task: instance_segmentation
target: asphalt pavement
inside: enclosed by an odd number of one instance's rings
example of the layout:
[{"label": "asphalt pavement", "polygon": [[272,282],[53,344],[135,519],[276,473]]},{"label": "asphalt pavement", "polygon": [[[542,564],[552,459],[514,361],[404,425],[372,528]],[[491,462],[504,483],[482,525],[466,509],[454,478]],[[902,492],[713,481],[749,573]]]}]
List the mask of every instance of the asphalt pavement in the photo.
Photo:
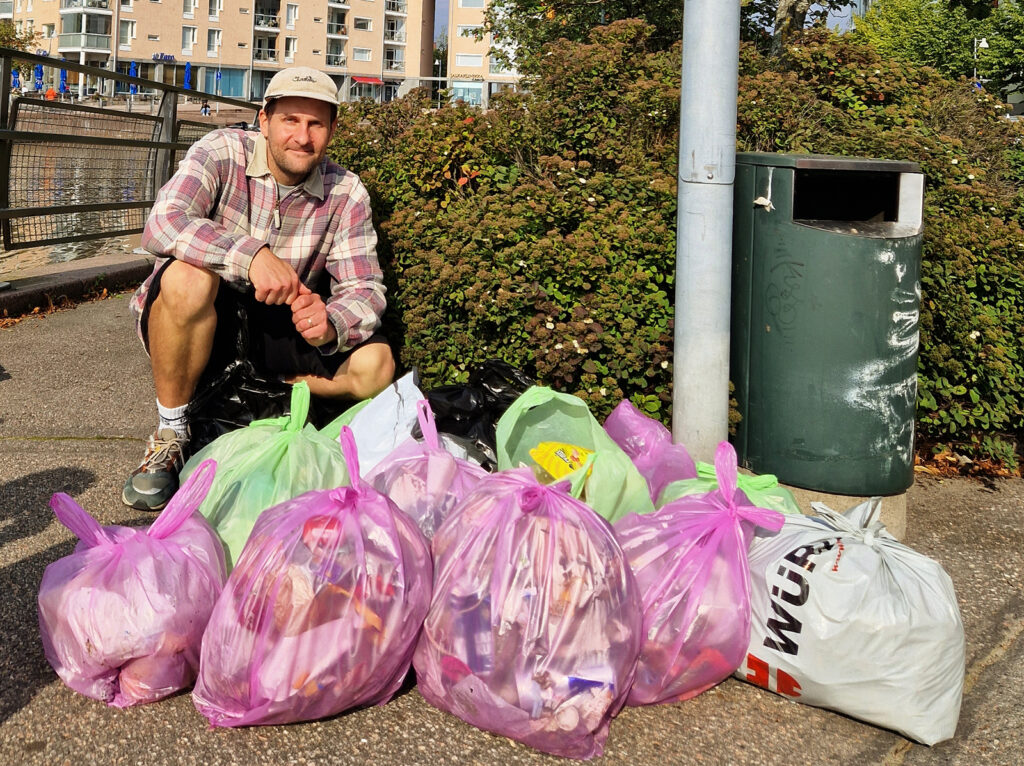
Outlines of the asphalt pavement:
[{"label": "asphalt pavement", "polygon": [[[418,764],[534,764],[566,762],[474,728],[428,705],[412,685],[388,704],[313,723],[234,730],[211,730],[186,693],[149,705],[119,711],[73,693],[61,683],[42,655],[35,603],[44,567],[71,551],[75,539],[53,517],[46,504],[53,492],[66,491],[103,523],[143,524],[153,517],[124,507],[119,500],[122,482],[141,456],[156,415],[147,359],[133,331],[123,288],[146,272],[145,263],[128,254],[83,277],[72,264],[11,280],[14,288],[0,293],[0,318],[32,310],[13,307],[29,287],[42,296],[38,305],[48,306],[73,283],[87,284],[89,293],[106,287],[112,296],[55,312],[42,311],[0,329],[0,678],[0,764]],[[1017,479],[982,481],[921,476],[908,493],[906,543],[941,562],[954,581],[967,635],[967,676],[957,736],[930,748],[839,714],[798,704],[732,678],[685,703],[625,709],[613,723],[601,764],[1006,764],[1024,763],[1020,733],[1024,719],[1018,699],[1024,684],[1024,533],[1024,482]]]}]

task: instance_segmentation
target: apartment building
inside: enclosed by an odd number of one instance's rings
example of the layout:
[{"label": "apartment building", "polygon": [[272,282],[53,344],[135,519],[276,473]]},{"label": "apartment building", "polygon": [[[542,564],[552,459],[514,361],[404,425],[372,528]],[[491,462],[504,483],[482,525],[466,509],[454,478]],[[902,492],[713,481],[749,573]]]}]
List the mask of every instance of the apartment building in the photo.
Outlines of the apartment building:
[{"label": "apartment building", "polygon": [[[388,102],[432,75],[434,0],[143,0],[0,0],[0,19],[11,19],[18,29],[37,31],[37,53],[128,74],[133,71],[141,77],[183,87],[187,77],[191,88],[225,96],[259,99],[271,77],[280,69],[297,64],[325,70],[337,84],[343,101],[365,97]],[[67,77],[73,93],[85,95],[91,86],[72,73]],[[106,81],[107,94],[127,91],[127,85]],[[58,87],[56,62],[43,87]]]},{"label": "apartment building", "polygon": [[482,29],[487,0],[449,0],[448,27],[448,85],[453,99],[461,99],[470,104],[486,106],[491,96],[503,90],[515,87],[519,80],[519,74],[513,69],[502,66],[491,53],[501,45],[486,35],[478,41],[474,34]]}]

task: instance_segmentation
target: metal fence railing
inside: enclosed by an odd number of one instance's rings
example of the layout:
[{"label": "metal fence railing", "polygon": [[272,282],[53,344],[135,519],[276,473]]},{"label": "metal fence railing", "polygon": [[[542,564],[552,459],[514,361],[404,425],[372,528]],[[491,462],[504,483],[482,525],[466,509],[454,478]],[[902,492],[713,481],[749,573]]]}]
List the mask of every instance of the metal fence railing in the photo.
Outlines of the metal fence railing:
[{"label": "metal fence railing", "polygon": [[[192,143],[222,123],[197,114],[194,104],[188,119],[179,119],[179,100],[187,95],[206,99],[209,103],[238,109],[251,124],[260,105],[129,76],[96,67],[0,48],[0,233],[4,251],[140,233],[156,195]],[[25,80],[37,66],[59,68],[97,81],[100,94],[107,90],[106,81],[113,80],[155,94],[148,115],[137,104],[133,112],[131,97],[90,103],[46,99],[41,92],[33,96],[14,94],[11,71],[16,64]]]}]

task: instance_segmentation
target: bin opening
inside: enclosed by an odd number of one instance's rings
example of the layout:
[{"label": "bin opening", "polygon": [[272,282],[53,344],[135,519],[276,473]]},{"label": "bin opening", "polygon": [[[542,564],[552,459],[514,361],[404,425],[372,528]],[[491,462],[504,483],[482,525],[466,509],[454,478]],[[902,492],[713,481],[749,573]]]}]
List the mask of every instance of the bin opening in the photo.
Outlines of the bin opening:
[{"label": "bin opening", "polygon": [[867,171],[824,169],[796,169],[794,178],[793,203],[793,219],[798,224],[837,232],[884,238],[912,236],[921,232],[923,189],[923,176],[919,173],[909,173],[894,171]]},{"label": "bin opening", "polygon": [[796,171],[794,183],[793,219],[838,221],[881,222],[898,220],[900,176],[899,172],[870,172],[814,169]]}]

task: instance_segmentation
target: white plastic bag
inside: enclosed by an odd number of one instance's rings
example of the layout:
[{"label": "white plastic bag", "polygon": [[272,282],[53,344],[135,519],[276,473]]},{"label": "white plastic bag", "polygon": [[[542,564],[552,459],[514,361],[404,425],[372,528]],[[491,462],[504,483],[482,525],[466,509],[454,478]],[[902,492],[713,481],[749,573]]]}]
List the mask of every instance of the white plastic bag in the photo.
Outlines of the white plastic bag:
[{"label": "white plastic bag", "polygon": [[819,503],[811,504],[818,517],[788,517],[779,534],[755,538],[750,551],[752,626],[747,659],[736,676],[805,704],[831,709],[931,745],[953,736],[958,721],[965,669],[964,632],[952,582],[940,564],[896,541],[877,520],[881,501],[875,497],[840,514]]}]

